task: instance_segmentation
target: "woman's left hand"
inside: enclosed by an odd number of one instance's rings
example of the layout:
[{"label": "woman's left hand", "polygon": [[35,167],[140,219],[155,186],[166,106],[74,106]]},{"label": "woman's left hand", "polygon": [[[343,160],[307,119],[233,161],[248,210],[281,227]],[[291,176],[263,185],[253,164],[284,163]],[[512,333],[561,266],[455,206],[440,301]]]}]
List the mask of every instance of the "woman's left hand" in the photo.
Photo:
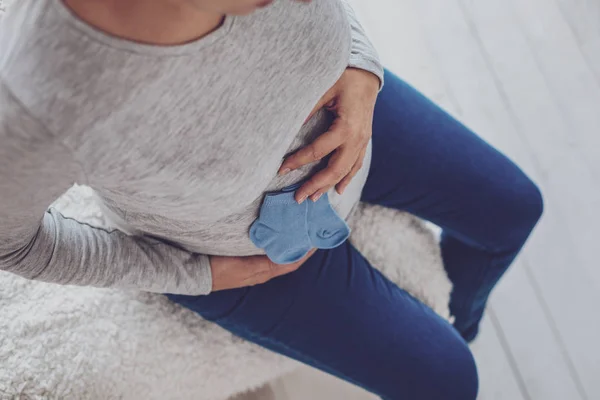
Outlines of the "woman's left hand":
[{"label": "woman's left hand", "polygon": [[291,155],[284,161],[279,170],[279,174],[283,174],[307,164],[318,161],[332,153],[327,166],[316,174],[296,191],[296,200],[300,203],[309,198],[314,201],[334,186],[339,194],[342,194],[354,176],[363,165],[363,161],[372,132],[373,113],[380,84],[379,78],[370,72],[360,69],[348,68],[336,83],[321,99],[310,116],[324,106],[335,114],[336,118],[328,131],[317,138],[314,142]]}]

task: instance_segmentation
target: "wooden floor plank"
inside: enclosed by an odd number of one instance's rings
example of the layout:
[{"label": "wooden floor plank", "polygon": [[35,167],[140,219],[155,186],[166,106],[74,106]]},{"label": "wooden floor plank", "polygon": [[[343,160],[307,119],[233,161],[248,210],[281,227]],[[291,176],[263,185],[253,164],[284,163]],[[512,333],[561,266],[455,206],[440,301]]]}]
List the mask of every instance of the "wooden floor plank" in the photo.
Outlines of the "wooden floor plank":
[{"label": "wooden floor plank", "polygon": [[562,343],[558,341],[554,334],[552,324],[545,315],[542,304],[536,297],[536,293],[532,290],[526,273],[525,266],[521,263],[516,263],[494,293],[494,312],[497,318],[502,334],[506,339],[508,348],[517,365],[519,375],[524,383],[529,398],[534,399],[554,400],[571,399],[586,399],[585,393],[581,391],[579,379],[575,370],[571,368],[569,357]]},{"label": "wooden floor plank", "polygon": [[[528,245],[528,250],[523,257],[530,266],[530,271],[535,280],[560,334],[562,340],[577,371],[580,380],[589,399],[600,398],[597,394],[599,385],[597,377],[600,376],[600,350],[597,339],[600,335],[600,321],[597,310],[598,301],[598,292],[593,280],[585,276],[577,267],[581,264],[580,255],[575,252],[571,241],[578,239],[556,234],[564,231],[564,224],[559,220],[560,214],[548,212]],[[552,198],[548,198],[546,202],[550,210],[555,209]]]},{"label": "wooden floor plank", "polygon": [[566,117],[572,135],[580,139],[581,149],[590,163],[593,167],[597,183],[600,184],[600,165],[596,161],[598,157],[597,150],[600,146],[600,136],[598,132],[600,125],[600,83],[591,69],[579,47],[576,37],[564,19],[555,2],[543,0],[510,0],[518,19],[532,50],[532,54],[536,57],[539,67],[554,95],[555,99]]},{"label": "wooden floor plank", "polygon": [[509,351],[503,345],[489,316],[485,316],[482,322],[481,331],[480,335],[471,346],[473,352],[477,361],[480,383],[480,388],[479,399],[484,400],[532,400],[518,382],[518,377],[514,374],[513,367],[507,356]]},{"label": "wooden floor plank", "polygon": [[555,0],[558,6],[571,30],[577,39],[580,49],[586,61],[595,74],[598,82],[600,79],[600,2],[587,0]]},{"label": "wooden floor plank", "polygon": [[[487,59],[509,107],[520,130],[527,133],[524,138],[530,153],[543,148],[536,155],[542,175],[546,176],[553,165],[560,164],[567,157],[577,160],[576,164],[584,169],[589,167],[581,160],[583,155],[578,146],[577,138],[570,133],[566,122],[541,72],[513,13],[504,0],[488,0],[481,2],[470,0],[461,0],[463,11],[471,20],[478,36],[484,55]],[[593,180],[583,183],[593,184]]]},{"label": "wooden floor plank", "polygon": [[426,43],[419,20],[415,18],[416,14],[412,2],[408,1],[386,0],[378,0],[371,2],[365,2],[353,1],[354,7],[362,21],[364,26],[377,49],[385,66],[423,92],[435,102],[460,115],[458,104],[449,91],[447,82]]}]

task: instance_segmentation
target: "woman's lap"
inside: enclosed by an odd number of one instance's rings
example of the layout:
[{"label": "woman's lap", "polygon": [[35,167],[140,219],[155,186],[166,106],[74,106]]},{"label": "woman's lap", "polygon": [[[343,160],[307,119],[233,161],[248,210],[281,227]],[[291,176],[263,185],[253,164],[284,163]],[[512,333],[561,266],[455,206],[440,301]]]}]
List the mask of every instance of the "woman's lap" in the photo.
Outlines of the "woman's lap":
[{"label": "woman's lap", "polygon": [[[387,399],[476,399],[477,375],[474,361],[466,343],[450,325],[374,269],[351,244],[346,243],[335,249],[318,251],[297,271],[257,286],[213,293],[207,296],[168,296],[173,300],[240,336],[270,349],[331,373],[365,388]],[[399,79],[386,71],[386,84],[379,97],[375,112],[372,165],[362,200],[412,212],[445,228],[442,249],[447,270],[454,284],[453,309],[465,327],[477,326],[489,292],[523,244],[541,211],[541,199],[536,188],[515,165]]]},{"label": "woman's lap", "polygon": [[467,345],[448,323],[374,269],[351,244],[345,243],[336,249],[318,251],[297,271],[257,286],[213,293],[207,296],[168,296],[174,301],[198,313],[203,317],[248,340],[354,383],[387,399],[474,399],[477,388],[477,376],[474,362]]}]

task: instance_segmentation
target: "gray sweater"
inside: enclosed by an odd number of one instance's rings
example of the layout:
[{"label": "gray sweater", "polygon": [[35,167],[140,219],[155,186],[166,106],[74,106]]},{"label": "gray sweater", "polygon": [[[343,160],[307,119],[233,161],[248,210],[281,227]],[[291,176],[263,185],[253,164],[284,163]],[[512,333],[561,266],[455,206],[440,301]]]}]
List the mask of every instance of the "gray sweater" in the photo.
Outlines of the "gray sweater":
[{"label": "gray sweater", "polygon": [[[304,123],[312,108],[349,65],[368,70],[382,78],[382,66],[348,5],[342,0],[318,0],[307,6],[286,0],[246,17],[228,17],[219,29],[197,41],[177,46],[154,46],[135,43],[103,34],[75,17],[59,0],[18,0],[0,23],[0,268],[31,279],[63,284],[126,288],[184,294],[207,294],[212,286],[209,255],[245,256],[264,253],[250,242],[247,230],[257,215],[264,193],[284,187],[314,173],[321,165],[309,165],[280,178],[276,174],[284,156],[326,131],[333,117],[323,110]],[[75,182],[93,187],[117,231],[105,231],[74,221],[47,207]],[[358,201],[369,170],[370,150],[364,166],[342,197],[331,191],[332,206],[345,218]]]}]

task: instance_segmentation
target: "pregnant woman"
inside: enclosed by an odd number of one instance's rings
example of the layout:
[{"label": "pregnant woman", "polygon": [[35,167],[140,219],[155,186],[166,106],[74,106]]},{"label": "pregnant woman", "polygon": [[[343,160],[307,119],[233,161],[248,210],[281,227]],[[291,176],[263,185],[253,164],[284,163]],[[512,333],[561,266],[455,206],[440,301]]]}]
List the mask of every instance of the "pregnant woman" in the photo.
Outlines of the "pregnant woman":
[{"label": "pregnant woman", "polygon": [[[516,256],[543,212],[540,190],[509,160],[393,74],[383,69],[375,52],[345,0],[293,1],[225,0],[17,0],[0,25],[0,268],[27,278],[62,284],[136,289],[167,294],[174,301],[246,339],[352,382],[386,399],[475,400],[478,386],[475,365],[467,343],[475,337],[489,293]],[[310,210],[325,200],[343,220],[359,200],[410,212],[443,227],[442,249],[445,266],[454,285],[450,308],[456,319],[453,327],[376,271],[348,241],[329,249],[313,244],[279,266],[251,238],[251,227],[259,215],[265,196],[299,182],[301,186],[277,205]],[[116,230],[102,230],[74,221],[46,207],[75,182],[92,186]],[[286,235],[306,235],[306,227],[285,224]],[[274,226],[272,240],[288,238]],[[285,217],[268,222],[282,225]]]}]

